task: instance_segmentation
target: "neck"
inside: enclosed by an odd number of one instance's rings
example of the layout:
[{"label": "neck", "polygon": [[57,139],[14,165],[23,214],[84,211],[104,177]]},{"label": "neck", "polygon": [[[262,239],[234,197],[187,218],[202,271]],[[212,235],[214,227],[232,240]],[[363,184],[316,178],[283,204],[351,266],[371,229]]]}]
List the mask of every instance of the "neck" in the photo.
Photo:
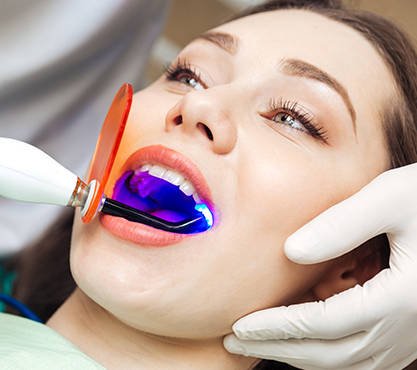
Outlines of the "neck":
[{"label": "neck", "polygon": [[95,303],[80,290],[76,289],[73,294],[48,321],[47,325],[61,334],[81,349],[85,353],[109,370],[118,369],[213,369],[250,369],[256,361],[255,359],[230,354],[223,348],[223,338],[211,338],[203,340],[198,340],[163,337],[143,332],[127,326]]}]

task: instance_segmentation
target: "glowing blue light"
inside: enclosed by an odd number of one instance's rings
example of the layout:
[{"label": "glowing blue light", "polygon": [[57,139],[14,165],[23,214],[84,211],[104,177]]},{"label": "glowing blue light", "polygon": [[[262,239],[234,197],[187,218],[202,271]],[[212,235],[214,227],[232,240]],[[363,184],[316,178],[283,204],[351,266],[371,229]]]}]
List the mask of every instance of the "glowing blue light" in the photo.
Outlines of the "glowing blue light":
[{"label": "glowing blue light", "polygon": [[213,216],[209,208],[204,204],[196,204],[195,206],[195,210],[196,210],[199,212],[203,213],[204,217],[205,216],[207,224],[209,228],[213,225]]}]

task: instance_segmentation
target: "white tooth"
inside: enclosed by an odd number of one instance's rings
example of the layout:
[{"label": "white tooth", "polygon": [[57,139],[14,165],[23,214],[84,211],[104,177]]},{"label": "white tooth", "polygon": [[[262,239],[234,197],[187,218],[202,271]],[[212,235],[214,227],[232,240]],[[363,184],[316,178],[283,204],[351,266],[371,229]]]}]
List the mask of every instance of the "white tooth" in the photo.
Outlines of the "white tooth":
[{"label": "white tooth", "polygon": [[195,190],[193,186],[186,180],[181,184],[179,188],[185,195],[190,196],[195,192]]},{"label": "white tooth", "polygon": [[199,197],[197,193],[194,193],[193,196],[194,201],[198,204],[202,203],[200,198]]},{"label": "white tooth", "polygon": [[182,184],[184,180],[184,177],[174,171],[168,170],[163,174],[162,178],[167,181],[174,185],[178,186]]},{"label": "white tooth", "polygon": [[181,175],[171,170],[167,170],[167,169],[157,165],[148,165],[141,166],[143,167],[139,170],[142,172],[148,171],[149,174],[155,177],[163,179],[168,182],[176,186],[179,186],[179,188],[185,195],[189,196],[193,196],[196,203],[201,203],[201,200],[195,192],[193,185],[189,182]]},{"label": "white tooth", "polygon": [[165,168],[155,165],[153,165],[149,170],[149,174],[153,176],[158,178],[162,178],[162,177],[166,170]]}]

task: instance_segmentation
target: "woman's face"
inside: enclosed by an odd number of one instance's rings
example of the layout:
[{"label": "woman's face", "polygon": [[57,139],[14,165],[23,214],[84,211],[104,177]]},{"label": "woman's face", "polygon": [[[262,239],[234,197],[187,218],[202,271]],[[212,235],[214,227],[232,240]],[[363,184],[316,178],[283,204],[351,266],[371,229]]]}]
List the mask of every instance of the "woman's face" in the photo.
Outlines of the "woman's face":
[{"label": "woman's face", "polygon": [[160,335],[190,338],[206,338],[227,334],[237,319],[257,309],[314,299],[311,289],[329,265],[300,266],[288,260],[283,251],[283,243],[289,235],[327,208],[350,196],[387,168],[388,162],[379,115],[385,98],[391,93],[392,79],[379,55],[365,39],[349,27],[310,12],[287,10],[259,14],[228,23],[195,40],[182,51],[165,76],[135,95],[126,130],[106,193],[111,196],[114,183],[128,170],[134,171],[147,164],[157,165],[182,175],[192,183],[199,196],[209,205],[214,215],[214,226],[208,232],[180,237],[121,219],[101,215],[86,226],[76,217],[71,256],[73,274],[81,289],[96,302],[122,321],[137,329]]}]

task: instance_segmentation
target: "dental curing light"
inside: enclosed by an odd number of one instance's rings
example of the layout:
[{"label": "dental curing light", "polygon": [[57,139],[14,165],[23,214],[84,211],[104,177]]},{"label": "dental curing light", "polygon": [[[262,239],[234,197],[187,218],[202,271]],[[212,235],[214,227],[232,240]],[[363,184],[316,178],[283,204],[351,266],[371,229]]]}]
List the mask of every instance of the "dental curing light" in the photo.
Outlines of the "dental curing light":
[{"label": "dental curing light", "polygon": [[16,200],[28,202],[50,204],[65,206],[81,207],[81,215],[83,222],[87,223],[91,221],[99,211],[169,232],[188,234],[206,231],[212,226],[212,215],[206,204],[196,204],[194,214],[180,221],[174,222],[157,217],[115,200],[107,198],[103,193],[118,150],[130,110],[132,99],[132,87],[128,84],[124,84],[119,91],[113,101],[102,128],[93,158],[89,176],[88,185],[75,175],[39,149],[26,143],[6,138],[0,138],[0,195]]}]

